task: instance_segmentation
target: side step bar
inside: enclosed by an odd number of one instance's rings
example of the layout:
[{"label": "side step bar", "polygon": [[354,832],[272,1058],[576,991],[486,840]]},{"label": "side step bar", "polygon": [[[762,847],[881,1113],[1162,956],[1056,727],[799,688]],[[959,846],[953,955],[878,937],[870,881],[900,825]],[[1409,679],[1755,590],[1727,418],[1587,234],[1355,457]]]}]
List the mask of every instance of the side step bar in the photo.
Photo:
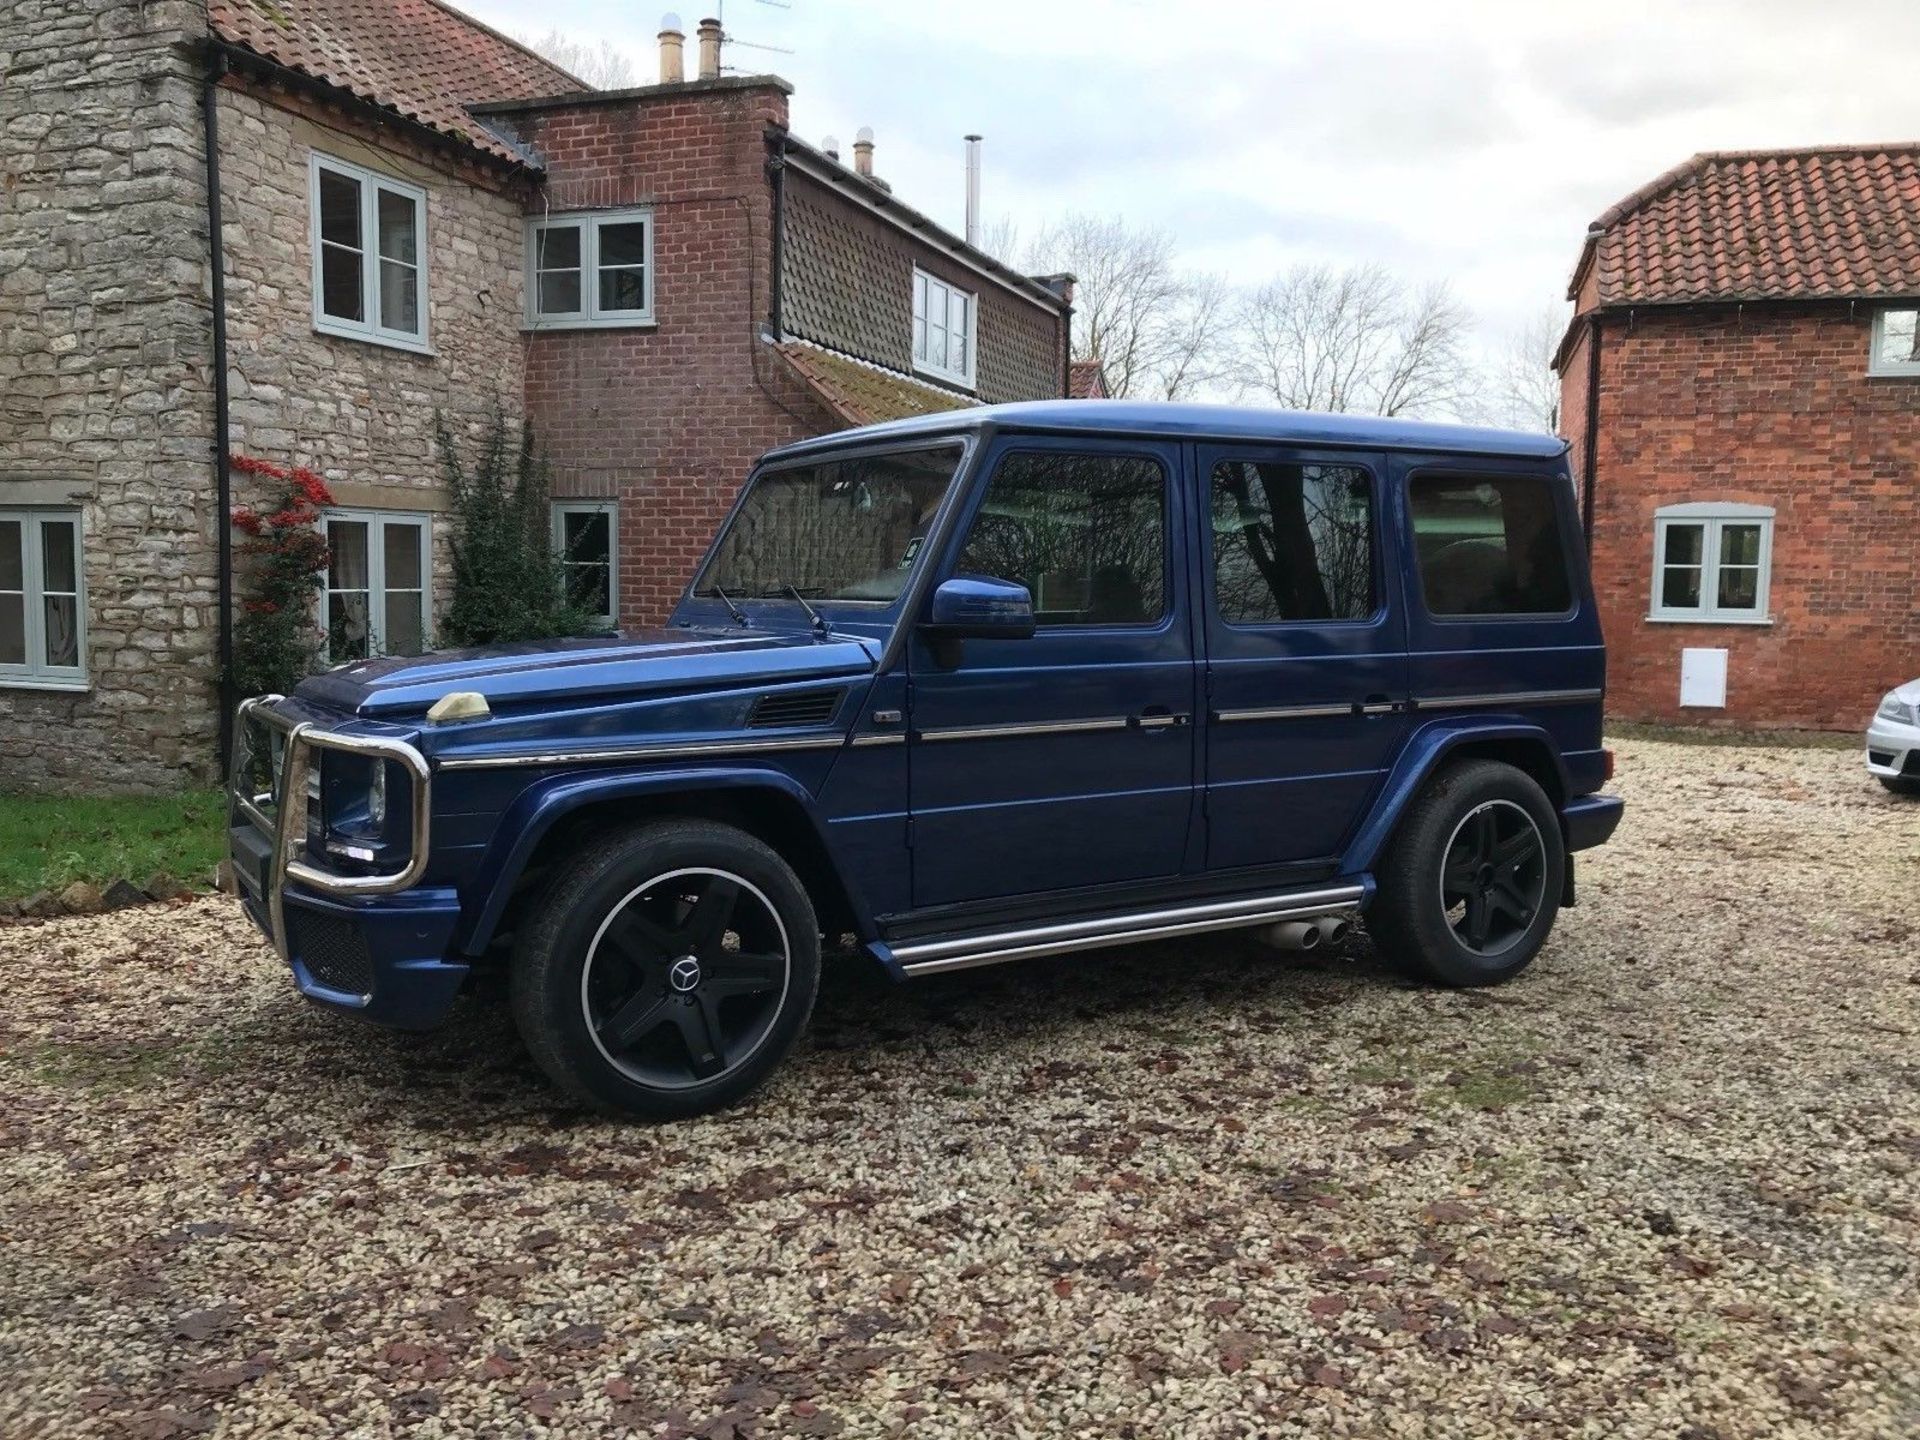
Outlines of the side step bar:
[{"label": "side step bar", "polygon": [[902,975],[914,977],[1080,950],[1357,911],[1366,898],[1367,888],[1358,883],[1105,916],[1077,921],[891,946],[891,955]]}]

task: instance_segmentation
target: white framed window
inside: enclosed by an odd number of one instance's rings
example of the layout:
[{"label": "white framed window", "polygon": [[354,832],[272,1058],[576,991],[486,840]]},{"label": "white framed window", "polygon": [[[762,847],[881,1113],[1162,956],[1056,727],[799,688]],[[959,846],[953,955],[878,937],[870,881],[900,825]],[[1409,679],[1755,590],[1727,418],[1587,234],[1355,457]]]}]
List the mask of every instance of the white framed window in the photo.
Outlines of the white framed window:
[{"label": "white framed window", "polygon": [[314,328],[320,332],[423,351],[427,349],[428,290],[425,189],[316,152],[310,156],[310,194]]},{"label": "white framed window", "polygon": [[1873,319],[1871,349],[1868,374],[1878,376],[1920,375],[1920,307],[1891,307],[1876,311]]},{"label": "white framed window", "polygon": [[1768,609],[1774,508],[1733,502],[1700,502],[1665,506],[1656,511],[1651,620],[1762,624],[1772,622]]},{"label": "white framed window", "polygon": [[528,221],[526,243],[527,324],[533,328],[642,325],[653,322],[653,227],[651,211],[640,209],[537,217]]},{"label": "white framed window", "polygon": [[383,655],[413,655],[425,651],[430,633],[431,522],[426,514],[334,509],[323,514],[323,526],[330,552],[322,600],[328,660],[338,663]]},{"label": "white framed window", "polygon": [[975,380],[975,297],[916,267],[913,272],[912,344],[914,369],[971,388]]},{"label": "white framed window", "polygon": [[618,529],[616,504],[609,501],[558,501],[552,503],[552,538],[555,551],[560,558],[568,600],[589,616],[597,628],[614,629],[618,624]]},{"label": "white framed window", "polygon": [[86,615],[82,553],[82,524],[79,510],[0,508],[0,684],[49,688],[85,689]]}]

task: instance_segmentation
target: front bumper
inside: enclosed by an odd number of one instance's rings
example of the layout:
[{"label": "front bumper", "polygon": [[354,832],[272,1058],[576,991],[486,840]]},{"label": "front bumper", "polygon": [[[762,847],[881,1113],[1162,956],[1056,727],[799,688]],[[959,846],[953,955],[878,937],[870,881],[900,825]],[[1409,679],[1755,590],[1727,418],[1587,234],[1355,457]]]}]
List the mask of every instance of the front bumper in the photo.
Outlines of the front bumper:
[{"label": "front bumper", "polygon": [[1868,770],[1874,775],[1889,778],[1902,776],[1920,777],[1920,727],[1876,715],[1866,733],[1866,761]]},{"label": "front bumper", "polygon": [[[442,1020],[469,972],[467,963],[447,958],[461,911],[456,890],[418,886],[428,861],[432,774],[419,750],[399,739],[329,731],[274,711],[275,696],[240,706],[233,772],[229,784],[229,849],[243,905],[290,967],[298,990],[318,1003],[396,1028],[427,1028]],[[368,874],[336,874],[305,861],[307,777],[313,751],[327,747],[399,762],[409,775],[411,833],[407,862],[398,870]],[[252,748],[256,726],[276,741],[268,791],[255,792]]]}]

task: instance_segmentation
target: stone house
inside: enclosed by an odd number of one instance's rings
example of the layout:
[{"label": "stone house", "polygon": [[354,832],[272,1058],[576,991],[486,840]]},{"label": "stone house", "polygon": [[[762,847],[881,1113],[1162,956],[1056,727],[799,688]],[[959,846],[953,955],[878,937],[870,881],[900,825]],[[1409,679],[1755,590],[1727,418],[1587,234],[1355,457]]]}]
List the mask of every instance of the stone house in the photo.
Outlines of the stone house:
[{"label": "stone house", "polygon": [[663,617],[757,454],[805,435],[929,409],[1066,394],[1071,279],[1018,274],[901,201],[873,171],[873,137],[863,130],[849,163],[790,134],[784,80],[720,74],[721,27],[702,22],[694,78],[685,78],[678,21],[664,22],[660,84],[603,93],[437,0],[0,0],[0,583],[0,788],[162,788],[212,779],[224,729],[220,678],[234,590],[228,509],[253,497],[231,455],[308,466],[325,476],[337,504],[324,520],[333,556],[322,601],[332,659],[429,644],[448,569],[449,528],[434,416],[471,447],[498,414],[531,421],[553,464],[554,531],[580,595],[612,626]]},{"label": "stone house", "polygon": [[1859,730],[1885,690],[1920,673],[1920,148],[1864,146],[1698,155],[1609,208],[1589,229],[1568,291],[1577,311],[1556,360],[1562,383],[1562,430],[1574,448],[1609,650],[1609,711],[1627,720]]}]

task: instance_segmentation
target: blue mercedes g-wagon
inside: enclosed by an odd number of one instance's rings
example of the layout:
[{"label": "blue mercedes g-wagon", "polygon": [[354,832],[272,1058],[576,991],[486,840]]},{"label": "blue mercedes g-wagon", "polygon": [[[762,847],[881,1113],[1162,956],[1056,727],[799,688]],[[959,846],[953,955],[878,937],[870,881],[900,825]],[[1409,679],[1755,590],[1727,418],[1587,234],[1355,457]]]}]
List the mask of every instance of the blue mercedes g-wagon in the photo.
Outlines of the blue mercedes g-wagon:
[{"label": "blue mercedes g-wagon", "polygon": [[1601,738],[1604,652],[1563,444],[1547,437],[1349,417],[1074,400],[977,408],[812,439],[769,454],[756,469],[665,629],[351,664],[241,707],[231,793],[231,845],[244,902],[313,1001],[395,1027],[433,1026],[476,972],[504,966],[525,1043],[555,1083],[597,1105],[656,1118],[698,1113],[744,1096],[782,1060],[806,1024],[818,989],[822,936],[852,935],[897,979],[1039,956],[1255,926],[1277,944],[1312,945],[1364,909],[1375,944],[1444,985],[1494,984],[1527,966],[1574,895],[1573,852],[1606,841],[1621,816]]}]

